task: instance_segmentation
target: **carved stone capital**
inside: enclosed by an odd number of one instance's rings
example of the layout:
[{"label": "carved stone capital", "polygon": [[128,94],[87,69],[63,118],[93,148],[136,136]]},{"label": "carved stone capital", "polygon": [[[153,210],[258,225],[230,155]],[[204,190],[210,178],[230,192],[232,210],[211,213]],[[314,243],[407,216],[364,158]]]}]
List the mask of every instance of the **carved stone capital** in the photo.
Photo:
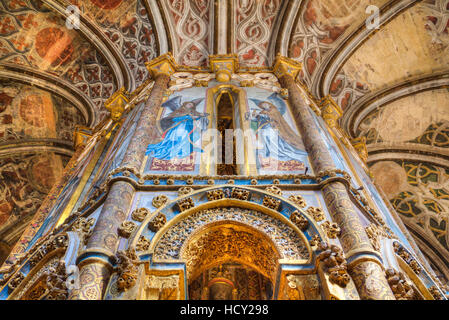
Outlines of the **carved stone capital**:
[{"label": "carved stone capital", "polygon": [[302,64],[296,61],[286,57],[279,54],[277,54],[275,62],[273,68],[275,75],[279,78],[286,75],[290,75],[293,79],[295,79],[302,68]]},{"label": "carved stone capital", "polygon": [[153,79],[154,79],[161,74],[162,74],[170,76],[174,73],[176,72],[177,66],[177,65],[173,56],[171,52],[169,52],[156,58],[151,61],[146,63],[146,67],[150,73]]},{"label": "carved stone capital", "polygon": [[110,112],[111,119],[115,122],[119,122],[122,117],[125,110],[125,107],[129,101],[129,94],[124,87],[123,87],[118,90],[107,100],[106,100],[104,104],[106,109]]},{"label": "carved stone capital", "polygon": [[322,116],[324,120],[328,125],[328,126],[332,128],[337,126],[338,124],[338,119],[340,119],[343,114],[343,112],[336,102],[333,99],[329,94],[328,96],[324,97],[320,102],[320,107]]},{"label": "carved stone capital", "polygon": [[215,77],[217,81],[222,82],[228,82],[232,79],[232,74],[236,72],[239,67],[238,56],[235,54],[226,54],[224,55],[213,55],[209,56],[211,70],[215,73]]}]

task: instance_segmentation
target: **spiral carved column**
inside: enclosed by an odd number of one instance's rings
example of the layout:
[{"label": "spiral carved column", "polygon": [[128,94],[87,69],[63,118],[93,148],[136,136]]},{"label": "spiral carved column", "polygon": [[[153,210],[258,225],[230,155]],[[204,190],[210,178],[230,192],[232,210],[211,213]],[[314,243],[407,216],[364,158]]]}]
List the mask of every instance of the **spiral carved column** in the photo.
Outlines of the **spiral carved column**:
[{"label": "spiral carved column", "polygon": [[[340,182],[330,182],[323,189],[325,201],[333,219],[339,226],[341,230],[340,240],[344,251],[349,262],[349,272],[354,281],[360,296],[363,299],[390,300],[395,298],[388,284],[383,270],[377,253],[372,247],[361,223],[358,218],[357,213],[344,185]],[[295,72],[299,71],[300,65],[283,57],[278,57],[276,65],[276,73],[283,88],[288,89],[290,106],[292,106],[292,111],[302,135],[306,149],[309,154],[313,168],[318,173],[328,170],[336,170],[335,165],[310,111],[303,98],[300,90],[294,80]]]},{"label": "spiral carved column", "polygon": [[[112,271],[111,260],[115,256],[119,242],[118,229],[127,217],[135,191],[132,185],[128,182],[118,181],[112,185],[92,234],[87,245],[87,249],[79,259],[80,277],[80,289],[73,292],[71,299],[94,300],[101,300]],[[161,64],[159,60],[159,68],[154,76],[155,83],[142,112],[132,139],[125,153],[121,166],[132,170],[139,171],[144,159],[147,146],[151,142],[152,134],[155,129],[157,111],[161,106],[164,93],[168,86],[171,72],[160,69]]]}]

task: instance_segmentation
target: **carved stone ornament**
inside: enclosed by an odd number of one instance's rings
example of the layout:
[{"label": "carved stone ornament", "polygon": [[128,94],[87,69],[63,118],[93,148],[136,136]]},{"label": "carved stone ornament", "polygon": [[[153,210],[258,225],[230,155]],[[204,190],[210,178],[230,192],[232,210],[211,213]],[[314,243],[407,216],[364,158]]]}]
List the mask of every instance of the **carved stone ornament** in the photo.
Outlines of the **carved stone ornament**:
[{"label": "carved stone ornament", "polygon": [[231,194],[231,198],[237,199],[239,200],[248,201],[250,196],[250,192],[247,190],[245,190],[237,188],[233,188]]},{"label": "carved stone ornament", "polygon": [[14,276],[14,277],[8,284],[9,289],[13,290],[17,288],[25,278],[25,276],[20,272]]},{"label": "carved stone ornament", "polygon": [[309,224],[308,220],[298,211],[295,211],[291,214],[290,219],[300,230],[304,231],[308,228]]},{"label": "carved stone ornament", "polygon": [[366,233],[373,247],[376,251],[379,251],[381,246],[380,245],[380,239],[382,235],[382,231],[376,226],[378,225],[372,224],[371,225],[365,228]]},{"label": "carved stone ornament", "polygon": [[78,235],[80,239],[80,242],[84,244],[84,245],[88,243],[87,242],[92,233],[91,229],[95,222],[95,219],[93,218],[86,219],[81,217],[73,224],[72,229],[73,231],[77,232]]},{"label": "carved stone ornament", "polygon": [[163,213],[159,213],[149,222],[148,226],[150,230],[154,232],[158,232],[165,224],[167,220],[165,215]]},{"label": "carved stone ornament", "polygon": [[306,202],[302,196],[300,195],[291,195],[289,198],[290,201],[294,203],[295,203],[295,205],[301,208],[305,208],[307,206]]},{"label": "carved stone ornament", "polygon": [[125,291],[131,288],[136,284],[138,276],[138,266],[140,263],[137,256],[134,248],[130,248],[125,251],[119,251],[117,254],[117,270],[118,272],[117,287],[119,291]]},{"label": "carved stone ornament", "polygon": [[278,210],[280,208],[281,202],[282,201],[273,198],[269,196],[265,196],[263,200],[263,204],[264,206],[274,210]]},{"label": "carved stone ornament", "polygon": [[46,282],[48,293],[45,299],[52,300],[67,300],[68,296],[68,290],[66,285],[67,281],[67,277],[66,268],[64,261],[59,261],[56,266],[50,266],[47,272],[47,277]]},{"label": "carved stone ornament", "polygon": [[137,251],[141,252],[142,251],[146,251],[148,250],[150,246],[150,242],[146,237],[142,236],[141,235],[136,245],[136,247]]},{"label": "carved stone ornament", "polygon": [[193,193],[193,188],[189,187],[181,187],[178,191],[178,195],[179,197],[187,195]]},{"label": "carved stone ornament", "polygon": [[320,245],[321,240],[319,235],[315,234],[309,242],[309,243],[311,246],[312,247],[318,247],[319,243]]},{"label": "carved stone ornament", "polygon": [[195,207],[195,204],[192,198],[189,197],[189,198],[184,199],[177,202],[177,205],[180,212],[182,212],[192,208]]},{"label": "carved stone ornament", "polygon": [[322,251],[317,258],[324,263],[326,269],[325,271],[329,274],[329,278],[330,282],[338,285],[341,287],[345,288],[350,281],[350,277],[347,271],[347,264],[346,259],[341,248],[335,245],[330,245],[325,242],[321,242],[317,248]]},{"label": "carved stone ornament", "polygon": [[152,203],[155,208],[159,208],[165,205],[168,201],[168,197],[165,195],[160,195],[155,197],[154,196]]},{"label": "carved stone ornament", "polygon": [[148,209],[144,208],[139,208],[133,211],[131,216],[133,220],[140,222],[142,222],[150,213],[150,211]]},{"label": "carved stone ornament", "polygon": [[272,185],[274,186],[270,186],[265,189],[268,192],[275,195],[282,196],[282,191],[279,187]]},{"label": "carved stone ornament", "polygon": [[68,238],[67,234],[58,234],[60,235],[54,236],[49,239],[38,248],[33,254],[29,261],[30,262],[30,266],[33,267],[37,265],[45,256],[54,250],[61,248],[66,248],[68,245]]},{"label": "carved stone ornament", "polygon": [[180,300],[179,283],[179,275],[162,276],[150,275],[147,279],[145,287],[147,291],[147,300]]},{"label": "carved stone ornament", "polygon": [[325,215],[323,210],[321,208],[313,207],[309,207],[307,210],[307,214],[308,212],[311,216],[312,214],[313,219],[317,222],[323,221],[325,219]]},{"label": "carved stone ornament", "polygon": [[329,239],[335,239],[340,235],[341,231],[341,230],[338,225],[339,224],[328,222],[330,221],[325,221],[321,226],[324,232],[325,232]]},{"label": "carved stone ornament", "polygon": [[437,287],[435,286],[430,286],[432,287],[428,288],[429,291],[436,301],[437,300],[443,300],[443,297],[441,293]]},{"label": "carved stone ornament", "polygon": [[209,201],[214,201],[222,199],[225,197],[223,190],[219,189],[215,189],[217,190],[212,190],[207,192],[207,197]]},{"label": "carved stone ornament", "polygon": [[389,285],[394,295],[397,300],[413,300],[415,296],[414,290],[411,284],[407,280],[402,272],[399,272],[393,269],[386,269],[386,277]]},{"label": "carved stone ornament", "polygon": [[409,264],[411,269],[415,272],[415,274],[419,275],[421,273],[422,269],[421,267],[415,259],[414,259],[412,260],[411,260]]},{"label": "carved stone ornament", "polygon": [[118,229],[118,232],[120,236],[125,238],[129,238],[132,233],[137,227],[137,226],[134,222],[130,221],[124,221]]},{"label": "carved stone ornament", "polygon": [[415,273],[415,274],[419,275],[421,273],[422,269],[418,262],[406,251],[402,245],[397,242],[394,242],[393,245],[394,250],[396,254],[402,258],[410,267]]}]

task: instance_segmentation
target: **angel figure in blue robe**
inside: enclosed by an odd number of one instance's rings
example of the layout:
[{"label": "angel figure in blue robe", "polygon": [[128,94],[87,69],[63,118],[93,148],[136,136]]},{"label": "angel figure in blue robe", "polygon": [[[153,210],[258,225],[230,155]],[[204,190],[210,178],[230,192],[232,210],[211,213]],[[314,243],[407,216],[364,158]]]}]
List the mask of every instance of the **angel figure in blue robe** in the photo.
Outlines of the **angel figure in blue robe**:
[{"label": "angel figure in blue robe", "polygon": [[245,116],[251,119],[251,127],[256,130],[256,135],[263,146],[261,152],[263,157],[277,159],[275,160],[286,161],[295,160],[300,162],[307,155],[302,139],[290,126],[287,122],[284,117],[286,110],[286,103],[275,93],[267,98],[272,102],[255,99],[251,99],[260,110],[255,110]]},{"label": "angel figure in blue robe", "polygon": [[163,103],[161,107],[169,108],[172,112],[159,121],[160,136],[161,140],[157,143],[148,145],[146,155],[162,160],[181,159],[191,155],[194,152],[204,152],[201,148],[196,147],[195,143],[200,139],[201,131],[207,129],[208,124],[207,113],[200,113],[195,109],[204,99],[197,99],[181,103],[182,97],[177,96]]}]

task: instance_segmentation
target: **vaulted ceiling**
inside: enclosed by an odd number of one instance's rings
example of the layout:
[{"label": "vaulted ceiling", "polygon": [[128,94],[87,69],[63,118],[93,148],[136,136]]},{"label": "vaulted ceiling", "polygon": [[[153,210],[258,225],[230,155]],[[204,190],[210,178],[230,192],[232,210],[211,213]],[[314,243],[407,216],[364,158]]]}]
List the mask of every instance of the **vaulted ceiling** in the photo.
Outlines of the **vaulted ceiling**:
[{"label": "vaulted ceiling", "polygon": [[[95,127],[107,114],[103,102],[121,86],[133,92],[148,76],[144,63],[170,50],[179,64],[207,69],[209,54],[236,53],[243,68],[262,68],[271,65],[277,52],[303,63],[303,70],[300,77],[317,99],[330,94],[344,111],[340,126],[353,138],[364,136],[367,140],[369,154],[368,163],[376,180],[426,253],[439,268],[449,270],[449,235],[447,231],[449,202],[449,0],[127,0],[0,0],[0,240],[0,251],[7,251],[59,176],[73,152],[72,132],[76,125]],[[366,10],[369,5],[380,7],[379,28],[367,28],[372,18]],[[71,5],[79,9],[79,28],[73,25]]]}]

